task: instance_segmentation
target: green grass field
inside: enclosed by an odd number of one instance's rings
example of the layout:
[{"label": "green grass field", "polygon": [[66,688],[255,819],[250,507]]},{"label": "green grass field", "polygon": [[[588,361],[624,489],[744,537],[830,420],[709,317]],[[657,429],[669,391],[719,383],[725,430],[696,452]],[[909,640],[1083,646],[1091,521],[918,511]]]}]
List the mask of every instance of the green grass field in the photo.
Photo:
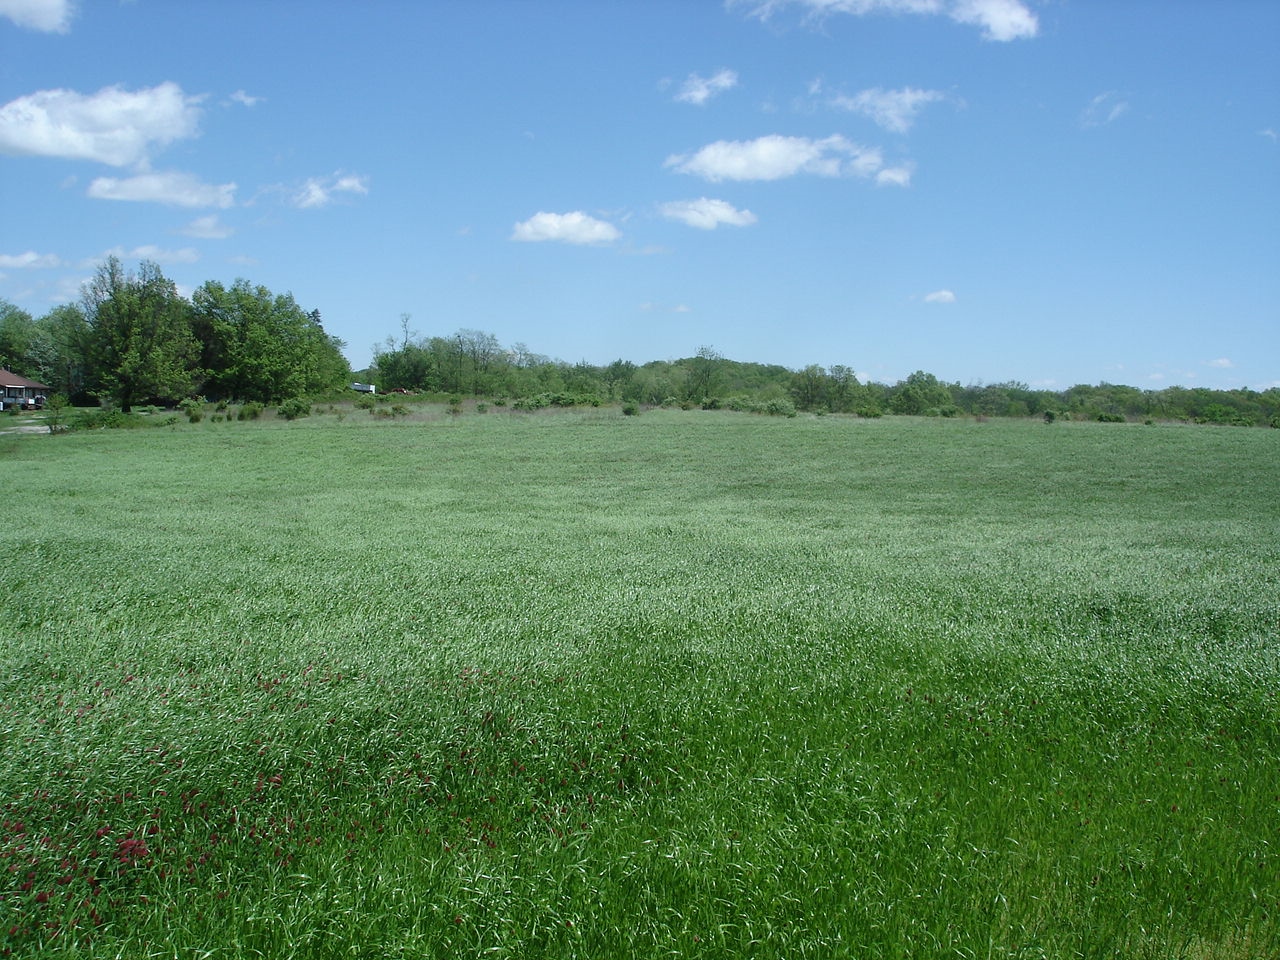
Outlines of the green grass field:
[{"label": "green grass field", "polygon": [[394,422],[351,416],[0,438],[3,580],[0,596],[0,954],[93,957],[432,957],[1275,958],[1280,946],[1280,431],[1136,425],[764,417],[660,410],[632,418],[604,409],[551,415],[496,412]]}]

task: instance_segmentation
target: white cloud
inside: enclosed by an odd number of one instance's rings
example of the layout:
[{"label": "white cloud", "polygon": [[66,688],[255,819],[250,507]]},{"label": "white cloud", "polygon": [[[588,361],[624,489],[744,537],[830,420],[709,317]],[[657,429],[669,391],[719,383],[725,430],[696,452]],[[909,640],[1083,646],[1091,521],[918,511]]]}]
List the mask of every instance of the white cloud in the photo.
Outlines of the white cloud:
[{"label": "white cloud", "polygon": [[18,26],[46,32],[66,33],[69,29],[74,10],[71,0],[0,0],[0,15],[9,19]]},{"label": "white cloud", "polygon": [[7,269],[47,269],[60,267],[64,264],[59,257],[53,254],[38,254],[33,251],[29,251],[16,255],[8,255],[0,254],[0,268]]},{"label": "white cloud", "polygon": [[1037,36],[1038,24],[1036,17],[1018,0],[958,0],[950,5],[948,15],[954,20],[961,23],[980,26],[986,39],[1003,42]]},{"label": "white cloud", "polygon": [[1258,134],[1269,139],[1274,143],[1279,139],[1276,130],[1269,128],[1258,131]]},{"label": "white cloud", "polygon": [[241,89],[236,91],[230,95],[230,100],[251,108],[266,99],[262,97],[249,95],[247,92]]},{"label": "white cloud", "polygon": [[173,263],[188,264],[197,262],[200,257],[199,252],[194,248],[186,247],[175,250],[167,250],[154,245],[143,245],[127,251],[122,247],[115,247],[104,252],[102,259],[113,256],[123,261],[149,261],[159,264]]},{"label": "white cloud", "polygon": [[1223,369],[1233,368],[1233,362],[1229,359],[1224,357],[1208,361],[1207,365],[1214,368]]},{"label": "white cloud", "polygon": [[206,184],[193,175],[181,172],[165,172],[145,173],[122,179],[103,177],[92,180],[86,195],[96,199],[101,199],[160,203],[172,206],[196,208],[207,207],[227,208],[233,205],[236,183],[218,185]]},{"label": "white cloud", "polygon": [[593,245],[610,243],[621,236],[620,232],[610,223],[593,218],[580,211],[562,214],[539,212],[527,220],[514,225],[511,240],[523,242],[559,241],[572,244]]},{"label": "white cloud", "polygon": [[833,106],[868,116],[878,125],[893,132],[904,133],[910,129],[921,109],[928,104],[946,99],[946,95],[939,91],[907,87],[899,90],[887,90],[876,88],[864,90],[852,97],[844,95],[835,97],[830,101]]},{"label": "white cloud", "polygon": [[218,215],[213,214],[201,217],[192,221],[180,231],[184,235],[202,239],[225,239],[233,235],[234,230],[220,221]]},{"label": "white cloud", "polygon": [[1105,125],[1113,122],[1126,113],[1130,104],[1114,91],[1108,91],[1094,97],[1082,112],[1080,118],[1080,122],[1083,127],[1089,128]]},{"label": "white cloud", "polygon": [[695,73],[690,75],[681,89],[675,96],[674,100],[701,106],[714,96],[733,88],[738,83],[738,76],[734,70],[722,69],[710,78],[704,78]]},{"label": "white cloud", "polygon": [[924,298],[924,302],[929,303],[950,304],[956,302],[957,298],[953,291],[947,289],[943,289],[927,294]]},{"label": "white cloud", "polygon": [[883,160],[878,149],[861,147],[837,134],[820,140],[777,135],[769,135],[750,141],[718,141],[708,145],[691,155],[672,155],[664,164],[682,173],[694,174],[712,182],[723,181],[775,180],[803,173],[827,177],[850,176],[872,176],[883,168]]},{"label": "white cloud", "polygon": [[878,186],[893,186],[906,187],[910,185],[913,167],[909,164],[896,167],[883,169],[877,172],[875,179]]},{"label": "white cloud", "polygon": [[45,90],[15,99],[0,108],[0,153],[92,160],[113,166],[146,165],[152,149],[198,134],[199,98],[186,96],[178,85],[167,81],[155,87],[130,92],[118,86],[108,87],[88,96],[65,89]]},{"label": "white cloud", "polygon": [[809,18],[820,19],[830,14],[840,13],[859,16],[875,13],[935,15],[945,14],[955,22],[981,27],[986,40],[1004,41],[1033,37],[1039,32],[1037,19],[1021,0],[728,0],[729,5],[747,7],[749,15],[765,20],[781,9],[796,6],[806,11]]},{"label": "white cloud", "polygon": [[746,226],[756,223],[757,217],[748,210],[738,210],[724,200],[703,198],[695,200],[674,201],[661,204],[660,213],[668,219],[678,220],[692,227],[707,230],[713,230],[720,224],[735,226]]},{"label": "white cloud", "polygon": [[321,208],[332,202],[336,193],[368,195],[368,182],[366,177],[338,172],[326,177],[311,177],[293,194],[292,201],[295,206],[301,209]]}]

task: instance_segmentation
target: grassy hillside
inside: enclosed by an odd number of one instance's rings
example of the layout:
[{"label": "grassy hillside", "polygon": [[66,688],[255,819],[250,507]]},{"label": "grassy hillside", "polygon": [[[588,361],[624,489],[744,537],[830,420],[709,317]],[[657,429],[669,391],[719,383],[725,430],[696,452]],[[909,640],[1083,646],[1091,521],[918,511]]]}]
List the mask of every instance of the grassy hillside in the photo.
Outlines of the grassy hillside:
[{"label": "grassy hillside", "polygon": [[1266,958],[1280,950],[1280,776],[1280,432],[1100,424],[796,418],[673,410],[629,418],[607,410],[549,415],[494,413],[411,423],[345,419],[178,425],[175,429],[0,438],[3,501],[0,675],[0,950],[15,956],[1009,957]]}]

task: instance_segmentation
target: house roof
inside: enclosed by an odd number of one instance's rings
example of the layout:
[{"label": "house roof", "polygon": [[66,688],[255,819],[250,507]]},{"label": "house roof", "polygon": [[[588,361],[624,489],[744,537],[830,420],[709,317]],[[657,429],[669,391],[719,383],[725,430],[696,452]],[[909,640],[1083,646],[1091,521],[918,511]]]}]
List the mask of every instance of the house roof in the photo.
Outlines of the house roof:
[{"label": "house roof", "polygon": [[15,387],[22,387],[46,390],[50,389],[48,385],[27,378],[14,373],[6,369],[0,368],[0,388]]}]

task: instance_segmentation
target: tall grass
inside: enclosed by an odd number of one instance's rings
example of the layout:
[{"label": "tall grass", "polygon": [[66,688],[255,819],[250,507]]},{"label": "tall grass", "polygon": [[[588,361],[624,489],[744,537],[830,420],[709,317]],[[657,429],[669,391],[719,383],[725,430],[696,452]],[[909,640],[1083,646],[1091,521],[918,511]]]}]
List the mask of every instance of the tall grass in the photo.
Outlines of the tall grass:
[{"label": "tall grass", "polygon": [[731,413],[653,412],[636,418],[605,410],[547,416],[502,413],[410,423],[323,419],[22,439],[5,448],[0,677],[1,951],[55,956],[988,957],[1265,958],[1280,947],[1276,828],[1280,820],[1280,659],[1280,460],[1275,432],[1095,425],[759,418]]}]

